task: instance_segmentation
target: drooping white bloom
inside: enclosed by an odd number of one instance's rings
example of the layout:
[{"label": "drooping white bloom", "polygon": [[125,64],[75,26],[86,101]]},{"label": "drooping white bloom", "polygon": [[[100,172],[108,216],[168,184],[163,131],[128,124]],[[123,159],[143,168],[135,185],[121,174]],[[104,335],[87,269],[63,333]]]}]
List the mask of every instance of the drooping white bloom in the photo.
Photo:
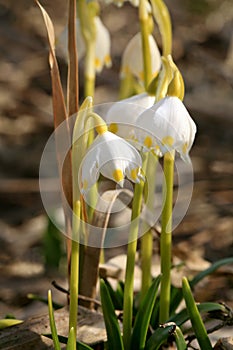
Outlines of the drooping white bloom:
[{"label": "drooping white bloom", "polygon": [[[104,66],[111,67],[110,47],[111,45],[110,36],[109,32],[100,19],[97,15],[94,19],[96,27],[96,38],[95,61],[95,68],[97,72],[101,72]],[[84,57],[86,51],[85,44],[82,33],[79,19],[76,19],[76,31],[77,47],[79,59]],[[67,60],[68,44],[68,30],[67,26],[62,33],[58,41],[58,46],[63,55]]]},{"label": "drooping white bloom", "polygon": [[[144,81],[143,64],[142,46],[141,33],[139,32],[130,40],[123,54],[121,66],[121,78],[123,78],[129,73],[130,73],[143,82]],[[156,43],[152,35],[149,35],[149,40],[151,60],[152,77],[156,76],[160,68],[161,64],[161,57]]]},{"label": "drooping white bloom", "polygon": [[112,64],[110,54],[110,48],[111,44],[109,31],[107,29],[103,24],[100,18],[96,16],[95,18],[96,28],[96,50],[95,67],[97,72],[101,72],[104,66],[110,68]]},{"label": "drooping white bloom", "polygon": [[142,164],[141,156],[135,148],[123,139],[108,131],[103,133],[98,135],[88,150],[84,158],[80,167],[79,182],[80,189],[83,194],[87,193],[90,188],[95,184],[98,179],[100,174],[114,181],[122,186],[125,176],[135,183],[139,182],[142,177],[140,171]]},{"label": "drooping white bloom", "polygon": [[165,97],[149,109],[143,112],[137,119],[136,124],[138,128],[135,133],[138,140],[144,148],[148,150],[153,149],[160,155],[172,150],[177,150],[185,161],[190,161],[188,154],[194,141],[196,130],[196,126],[185,106],[179,98],[175,97]]},{"label": "drooping white bloom", "polygon": [[133,130],[137,119],[139,115],[149,108],[154,104],[154,96],[151,96],[146,93],[142,93],[131,97],[117,102],[112,105],[108,111],[105,120],[109,126],[109,130],[126,139],[131,139],[133,136]]}]

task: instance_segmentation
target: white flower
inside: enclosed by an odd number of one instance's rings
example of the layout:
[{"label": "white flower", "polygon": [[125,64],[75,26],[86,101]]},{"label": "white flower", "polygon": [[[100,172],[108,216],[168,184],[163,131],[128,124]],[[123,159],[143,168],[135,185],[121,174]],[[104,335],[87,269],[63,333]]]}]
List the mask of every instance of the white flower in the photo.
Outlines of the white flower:
[{"label": "white flower", "polygon": [[[97,72],[101,72],[104,66],[111,67],[110,46],[111,46],[110,35],[107,29],[103,24],[100,18],[97,15],[94,19],[96,27],[96,38],[95,61],[95,68]],[[76,19],[76,33],[77,45],[78,55],[79,59],[83,58],[86,52],[85,43],[82,34],[79,19]],[[68,29],[67,26],[62,33],[58,41],[58,46],[61,51],[62,55],[67,59],[68,34]]]},{"label": "white flower", "polygon": [[110,54],[110,45],[111,47],[110,36],[109,32],[107,29],[103,24],[99,17],[95,16],[96,30],[96,50],[95,67],[97,72],[101,72],[103,68],[104,65],[109,68],[112,64]]},{"label": "white flower", "polygon": [[142,113],[138,118],[136,122],[137,129],[135,135],[144,148],[148,150],[153,149],[160,155],[172,150],[177,150],[185,161],[190,161],[188,154],[194,141],[196,130],[196,126],[189,114],[186,108],[180,99],[176,97],[165,97],[149,109]]},{"label": "white flower", "polygon": [[138,183],[142,177],[140,171],[142,164],[141,156],[135,148],[123,139],[108,131],[98,135],[88,150],[84,158],[80,168],[79,181],[80,190],[84,195],[93,186],[98,179],[100,174],[114,181],[122,186],[125,176],[127,176],[132,182]]},{"label": "white flower", "polygon": [[[125,50],[124,50],[121,67],[121,78],[123,78],[129,73],[130,73],[143,82],[144,80],[143,65],[142,44],[141,33],[139,32],[130,40]],[[149,35],[149,43],[150,47],[151,61],[152,77],[156,76],[160,69],[161,63],[161,57],[156,43],[152,35]]]},{"label": "white flower", "polygon": [[126,139],[131,139],[133,136],[133,131],[137,117],[147,109],[151,107],[154,103],[154,96],[151,96],[146,93],[142,93],[123,100],[117,102],[112,105],[108,111],[105,120],[109,126],[109,130]]}]

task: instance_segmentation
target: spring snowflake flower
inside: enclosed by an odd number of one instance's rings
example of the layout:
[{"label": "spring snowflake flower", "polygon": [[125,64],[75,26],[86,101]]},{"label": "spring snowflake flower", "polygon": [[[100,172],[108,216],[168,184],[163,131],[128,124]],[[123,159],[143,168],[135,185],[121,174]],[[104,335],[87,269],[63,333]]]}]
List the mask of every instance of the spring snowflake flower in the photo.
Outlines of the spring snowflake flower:
[{"label": "spring snowflake flower", "polygon": [[91,187],[95,184],[101,174],[122,186],[124,181],[125,176],[135,183],[137,183],[142,179],[141,170],[142,163],[141,156],[135,148],[123,139],[108,131],[106,131],[98,135],[88,150],[84,158],[80,168],[79,181],[79,185],[82,193],[86,194]]},{"label": "spring snowflake flower", "polygon": [[182,159],[186,161],[191,161],[188,154],[194,141],[196,130],[196,126],[185,106],[179,98],[172,96],[168,96],[162,99],[149,109],[142,113],[137,119],[136,123],[137,129],[135,133],[138,140],[145,150],[155,150],[160,156],[169,151],[174,150],[180,153]]},{"label": "spring snowflake flower", "polygon": [[[96,27],[96,39],[95,62],[95,68],[98,73],[101,72],[105,65],[108,69],[112,64],[110,54],[110,49],[111,45],[110,36],[109,32],[100,19],[97,15],[94,19]],[[86,52],[84,39],[83,38],[79,19],[76,19],[76,34],[78,54],[80,59],[84,57]],[[67,26],[62,33],[58,41],[58,45],[61,52],[63,56],[67,59],[68,34],[68,29]]]},{"label": "spring snowflake flower", "polygon": [[109,130],[121,137],[129,140],[132,139],[134,126],[139,115],[149,108],[154,104],[154,96],[151,96],[146,93],[142,93],[131,97],[117,102],[112,105],[108,111],[105,120],[109,126]]},{"label": "spring snowflake flower", "polygon": [[96,50],[95,67],[97,72],[101,72],[104,66],[108,68],[110,68],[112,64],[110,54],[110,48],[111,44],[109,31],[107,29],[103,24],[99,17],[95,16],[96,30]]},{"label": "spring snowflake flower", "polygon": [[[130,40],[123,54],[121,68],[120,74],[123,79],[129,72],[137,78],[142,82],[144,81],[143,65],[142,46],[141,33],[139,32]],[[161,63],[161,58],[159,50],[155,41],[152,35],[149,35],[149,41],[151,58],[152,70],[152,77],[156,76],[160,69]]]}]

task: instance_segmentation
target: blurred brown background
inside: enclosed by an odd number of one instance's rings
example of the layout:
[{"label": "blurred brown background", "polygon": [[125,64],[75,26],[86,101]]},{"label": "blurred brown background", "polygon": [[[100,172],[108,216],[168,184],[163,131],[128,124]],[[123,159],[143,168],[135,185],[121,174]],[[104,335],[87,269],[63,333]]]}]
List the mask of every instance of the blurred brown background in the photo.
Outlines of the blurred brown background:
[{"label": "blurred brown background", "polygon": [[[32,0],[8,1],[0,0],[0,182],[0,318],[11,312],[20,319],[40,312],[47,312],[47,308],[27,299],[27,293],[36,293],[45,296],[53,278],[66,287],[65,271],[53,272],[45,270],[42,239],[47,226],[47,221],[40,198],[38,186],[38,171],[41,154],[53,127],[50,75],[47,60],[48,50],[44,27],[40,12]],[[191,153],[195,174],[195,184],[192,202],[187,215],[174,234],[174,254],[179,259],[185,259],[190,275],[208,266],[208,262],[233,255],[233,229],[232,208],[233,190],[232,183],[233,165],[232,161],[233,119],[233,10],[232,0],[170,0],[166,2],[171,12],[174,32],[174,59],[183,74],[186,85],[185,103],[198,127],[198,134]],[[96,103],[117,101],[119,84],[118,77],[121,55],[124,47],[137,29],[137,11],[127,3],[120,10],[112,5],[103,5],[101,15],[112,36],[112,55],[113,65],[110,70],[105,70],[97,78]],[[202,283],[196,291],[196,299],[200,301],[223,300],[233,307],[233,269],[231,265],[223,268]],[[67,13],[67,2],[59,1],[45,0],[41,1],[53,20],[58,38],[65,25]],[[65,87],[66,77],[66,62],[59,57],[62,79]],[[65,297],[58,292],[55,297],[59,301],[65,302]],[[80,69],[81,95],[82,97],[82,69]],[[156,40],[160,41],[157,29],[155,29]]]}]

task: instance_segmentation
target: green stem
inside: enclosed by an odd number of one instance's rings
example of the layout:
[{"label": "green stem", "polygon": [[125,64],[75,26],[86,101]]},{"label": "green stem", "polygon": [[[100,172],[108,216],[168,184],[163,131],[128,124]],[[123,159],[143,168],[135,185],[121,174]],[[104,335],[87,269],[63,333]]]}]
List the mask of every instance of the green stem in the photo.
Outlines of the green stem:
[{"label": "green stem", "polygon": [[142,273],[141,290],[141,294],[140,299],[143,300],[151,284],[152,279],[151,274],[151,264],[152,258],[153,244],[153,240],[152,231],[150,230],[144,234],[141,239],[141,267]]},{"label": "green stem", "polygon": [[158,24],[159,29],[162,39],[162,46],[163,50],[162,54],[166,57],[166,56],[171,54],[172,50],[172,33],[171,20],[169,12],[167,7],[164,2],[165,1],[159,0],[151,0],[152,8],[153,15]]},{"label": "green stem", "polygon": [[52,298],[51,290],[49,290],[48,293],[48,305],[49,313],[50,327],[52,335],[54,347],[55,350],[61,350],[61,349],[58,337],[57,332],[54,315],[53,309]]},{"label": "green stem", "polygon": [[147,9],[146,4],[147,6],[147,0],[140,0],[139,7],[139,13],[140,25],[142,44],[143,64],[143,73],[145,89],[147,88],[151,80],[152,74],[151,57],[149,39],[150,31],[148,23],[149,18]]},{"label": "green stem", "polygon": [[[151,276],[151,268],[153,249],[153,237],[152,230],[150,230],[144,234],[141,239],[141,265],[142,273],[141,292],[141,296],[140,298],[142,301],[151,284],[152,277]],[[148,197],[146,201],[148,209],[152,212],[154,205],[154,198],[156,178],[156,172],[158,157],[150,152],[148,155],[148,160],[146,173],[147,177],[147,185],[148,183],[147,195]]]},{"label": "green stem", "polygon": [[161,265],[161,269],[162,277],[161,281],[160,302],[160,310],[159,319],[160,323],[164,323],[169,319],[170,298],[171,280],[170,276],[171,266],[171,259],[172,237],[172,217],[173,195],[173,188],[174,166],[174,151],[168,152],[164,155],[164,174],[163,197],[163,206],[162,215],[161,232],[160,243]]},{"label": "green stem", "polygon": [[69,320],[69,332],[73,328],[76,335],[77,326],[78,304],[78,299],[79,265],[79,238],[80,216],[80,202],[78,201],[74,203],[73,222],[73,232],[71,252],[71,263],[70,286],[70,297]]},{"label": "green stem", "polygon": [[187,278],[183,277],[182,284],[183,295],[184,297],[187,309],[192,325],[194,331],[198,341],[201,350],[211,350],[212,348],[211,344],[201,317],[194,299],[192,295],[191,289],[188,282]]},{"label": "green stem", "polygon": [[84,95],[85,97],[90,96],[94,97],[95,85],[95,41],[88,40],[87,42],[86,40],[86,49],[85,64],[85,68],[84,79],[85,77],[84,86]]},{"label": "green stem", "polygon": [[[130,342],[132,327],[133,304],[134,284],[134,276],[135,258],[137,246],[137,243],[140,215],[143,195],[144,183],[141,179],[140,183],[136,184],[135,187],[133,202],[132,207],[131,222],[128,242],[127,257],[126,271],[125,280],[124,294],[123,309],[123,334],[124,350],[130,350]],[[147,157],[146,157],[143,163],[143,169],[146,169]]]},{"label": "green stem", "polygon": [[130,97],[133,93],[134,91],[134,79],[131,73],[125,73],[125,76],[120,79],[119,97],[120,100],[123,99]]},{"label": "green stem", "polygon": [[95,52],[96,36],[96,32],[95,17],[98,11],[98,7],[97,3],[93,2],[87,2],[84,0],[77,0],[77,7],[78,15],[80,22],[82,34],[85,42],[86,52],[85,56],[84,89],[84,97],[90,96],[94,97],[95,81]]}]

